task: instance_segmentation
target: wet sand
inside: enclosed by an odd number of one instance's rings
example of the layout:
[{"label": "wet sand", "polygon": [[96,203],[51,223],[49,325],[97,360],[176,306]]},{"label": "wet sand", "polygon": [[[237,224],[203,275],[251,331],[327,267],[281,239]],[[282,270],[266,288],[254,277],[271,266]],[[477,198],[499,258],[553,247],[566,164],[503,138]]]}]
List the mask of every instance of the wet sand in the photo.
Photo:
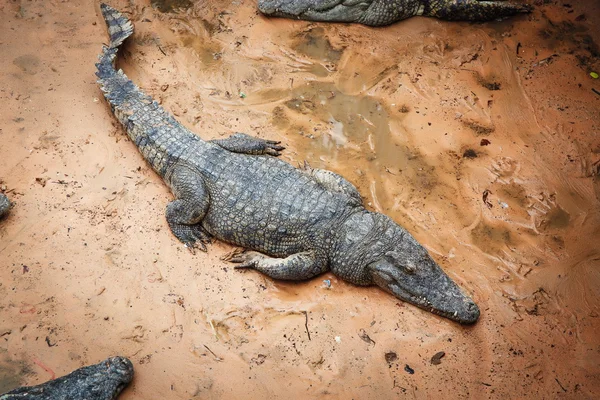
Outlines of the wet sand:
[{"label": "wet sand", "polygon": [[[182,3],[184,10],[165,14],[140,0],[110,2],[130,14],[137,28],[119,64],[135,82],[202,138],[216,138],[240,131],[285,143],[284,160],[335,170],[357,185],[370,209],[385,212],[408,229],[429,250],[451,277],[470,293],[483,310],[479,323],[466,328],[401,302],[375,288],[354,288],[330,274],[297,285],[277,282],[250,271],[241,273],[219,259],[233,248],[218,242],[206,253],[191,254],[170,234],[163,211],[172,197],[116,123],[95,82],[94,63],[107,36],[97,3],[49,1],[0,2],[0,99],[0,176],[2,189],[17,204],[0,226],[0,393],[19,385],[34,385],[115,354],[131,357],[137,374],[121,399],[192,398],[342,398],[559,398],[598,398],[600,394],[600,107],[600,82],[588,74],[600,70],[600,4],[594,0],[538,6],[533,14],[501,22],[474,25],[415,18],[384,28],[263,18],[252,1]],[[441,350],[446,354],[436,366],[430,359]]]}]

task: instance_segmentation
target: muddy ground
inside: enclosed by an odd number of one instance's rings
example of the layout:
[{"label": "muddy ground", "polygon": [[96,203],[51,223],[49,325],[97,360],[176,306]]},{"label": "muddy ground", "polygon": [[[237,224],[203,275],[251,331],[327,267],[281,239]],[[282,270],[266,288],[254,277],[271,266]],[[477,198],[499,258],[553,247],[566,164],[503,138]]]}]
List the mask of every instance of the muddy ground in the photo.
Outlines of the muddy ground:
[{"label": "muddy ground", "polygon": [[[338,171],[357,185],[371,209],[386,213],[413,233],[456,282],[472,295],[483,311],[480,322],[467,328],[400,302],[375,288],[356,288],[328,274],[298,285],[276,282],[251,271],[241,273],[219,259],[233,248],[218,242],[206,253],[192,254],[171,235],[163,213],[172,196],[115,122],[95,82],[94,63],[107,34],[96,1],[7,0],[0,3],[0,175],[2,189],[16,204],[0,227],[0,393],[16,386],[37,384],[118,353],[133,360],[137,374],[122,399],[191,398],[373,398],[599,398],[600,392],[600,81],[589,74],[600,71],[600,2],[540,2],[533,14],[501,22],[470,24],[415,18],[384,28],[263,18],[250,0],[164,3],[153,6],[141,0],[109,2],[131,16],[137,29],[119,64],[129,76],[189,128],[208,139],[239,131],[282,141],[287,147],[283,159]],[[438,351],[446,353],[437,365],[430,360]]]}]

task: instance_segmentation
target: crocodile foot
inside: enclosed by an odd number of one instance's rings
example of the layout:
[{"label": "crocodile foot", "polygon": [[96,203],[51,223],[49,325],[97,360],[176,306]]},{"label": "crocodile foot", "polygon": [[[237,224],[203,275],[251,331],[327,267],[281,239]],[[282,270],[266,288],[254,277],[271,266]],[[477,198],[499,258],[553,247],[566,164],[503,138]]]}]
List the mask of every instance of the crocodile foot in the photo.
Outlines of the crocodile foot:
[{"label": "crocodile foot", "polygon": [[285,149],[285,147],[281,146],[279,141],[268,140],[254,137],[243,133],[236,133],[225,139],[217,139],[209,141],[231,152],[252,155],[266,155],[279,156],[281,151]]},{"label": "crocodile foot", "polygon": [[206,245],[211,243],[211,236],[201,225],[198,224],[194,225],[179,225],[172,231],[178,239],[185,244],[185,245],[193,254],[196,248],[204,252],[207,252],[207,248]]},{"label": "crocodile foot", "polygon": [[238,269],[254,268],[259,262],[265,258],[263,254],[256,252],[252,251],[248,251],[244,249],[236,249],[231,252],[221,259],[238,264],[233,268]]},{"label": "crocodile foot", "polygon": [[238,269],[242,269],[249,268],[254,269],[274,279],[289,280],[306,280],[326,271],[327,267],[326,259],[317,255],[314,251],[308,251],[296,253],[284,258],[270,257],[261,253],[253,251],[235,251],[230,254],[228,261],[241,264],[233,268]]}]

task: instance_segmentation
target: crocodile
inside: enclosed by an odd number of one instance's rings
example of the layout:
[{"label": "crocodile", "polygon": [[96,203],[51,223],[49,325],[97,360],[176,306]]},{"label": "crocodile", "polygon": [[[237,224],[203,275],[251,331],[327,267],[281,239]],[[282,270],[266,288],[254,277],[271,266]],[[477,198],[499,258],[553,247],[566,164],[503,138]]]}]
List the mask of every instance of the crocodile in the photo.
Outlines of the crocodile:
[{"label": "crocodile", "polygon": [[4,217],[9,211],[12,206],[12,204],[9,200],[5,194],[0,193],[0,218]]},{"label": "crocodile", "polygon": [[327,22],[344,22],[359,23],[370,26],[385,26],[413,16],[425,16],[434,17],[446,20],[485,21],[500,19],[522,13],[528,13],[532,11],[532,7],[527,4],[518,4],[506,1],[454,0],[258,0],[258,9],[264,14],[269,16],[291,18]]},{"label": "crocodile", "polygon": [[133,33],[133,25],[123,14],[108,5],[102,4],[101,11],[108,27],[111,42],[103,47],[97,66],[98,83],[113,113],[148,163],[170,188],[175,198],[166,206],[166,220],[174,236],[187,246],[206,251],[206,245],[214,238],[242,247],[247,251],[232,254],[229,261],[239,264],[235,268],[252,268],[275,279],[288,280],[307,280],[329,270],[341,279],[360,286],[376,285],[398,298],[439,315],[464,324],[475,323],[480,315],[479,308],[440,267],[420,244],[402,227],[385,215],[367,210],[356,187],[337,173],[307,166],[297,168],[277,157],[284,148],[278,143],[237,132],[224,139],[204,140],[186,128],[149,96],[144,94],[116,65],[118,47]]},{"label": "crocodile", "polygon": [[0,396],[0,400],[68,400],[79,399],[108,400],[115,399],[119,394],[131,381],[133,377],[133,365],[129,359],[117,356],[105,360],[97,364],[80,368],[64,376],[36,386],[22,387],[15,389]]}]

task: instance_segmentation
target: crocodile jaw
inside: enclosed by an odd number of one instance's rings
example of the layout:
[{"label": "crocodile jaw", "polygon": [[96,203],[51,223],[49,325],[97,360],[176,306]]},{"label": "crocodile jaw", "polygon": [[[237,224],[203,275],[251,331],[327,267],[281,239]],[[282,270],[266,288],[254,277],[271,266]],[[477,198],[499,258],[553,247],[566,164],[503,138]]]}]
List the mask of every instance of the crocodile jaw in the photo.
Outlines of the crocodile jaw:
[{"label": "crocodile jaw", "polygon": [[385,258],[368,265],[374,283],[383,289],[398,298],[430,312],[463,324],[474,324],[480,316],[480,310],[470,297],[463,293],[459,286],[450,279],[433,260],[423,262],[429,265],[414,265],[407,270],[405,261],[404,266],[395,265],[394,260]]}]

